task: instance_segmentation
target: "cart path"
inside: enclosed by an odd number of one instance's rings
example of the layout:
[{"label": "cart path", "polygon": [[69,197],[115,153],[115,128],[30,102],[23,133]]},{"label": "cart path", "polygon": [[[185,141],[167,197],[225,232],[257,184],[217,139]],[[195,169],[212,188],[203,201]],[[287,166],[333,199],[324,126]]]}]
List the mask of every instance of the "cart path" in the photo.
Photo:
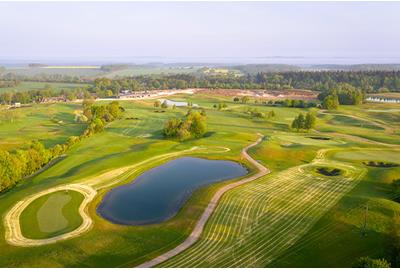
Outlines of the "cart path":
[{"label": "cart path", "polygon": [[[225,147],[214,147],[196,146],[189,149],[160,155],[152,157],[138,163],[109,171],[97,176],[86,179],[82,179],[80,183],[65,184],[57,186],[38,192],[19,201],[10,209],[4,217],[5,237],[7,243],[11,245],[24,247],[45,245],[72,238],[77,237],[90,230],[93,226],[93,222],[88,212],[88,205],[96,197],[97,190],[110,187],[118,183],[123,175],[127,173],[133,173],[143,165],[161,161],[176,157],[198,152],[203,153],[223,153],[231,150]],[[24,237],[21,230],[20,217],[22,213],[34,200],[47,194],[64,190],[73,190],[82,194],[84,198],[78,210],[82,218],[82,223],[77,229],[54,237],[42,239],[32,239]]]},{"label": "cart path", "polygon": [[260,136],[257,141],[249,145],[242,150],[242,156],[245,158],[258,169],[257,173],[241,180],[225,186],[218,190],[214,195],[192,232],[185,241],[173,249],[151,260],[137,266],[139,268],[148,268],[153,267],[171,258],[185,250],[191,246],[199,239],[202,232],[206,223],[211,215],[215,209],[220,199],[225,192],[239,186],[257,179],[271,172],[265,167],[252,158],[247,152],[247,150],[255,146],[261,142],[264,136],[260,134],[257,134]]}]

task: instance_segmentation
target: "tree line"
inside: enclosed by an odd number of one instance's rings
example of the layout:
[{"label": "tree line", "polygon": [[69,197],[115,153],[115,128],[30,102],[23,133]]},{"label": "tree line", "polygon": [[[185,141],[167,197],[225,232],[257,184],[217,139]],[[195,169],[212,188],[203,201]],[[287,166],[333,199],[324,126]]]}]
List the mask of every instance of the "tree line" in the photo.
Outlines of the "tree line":
[{"label": "tree line", "polygon": [[[258,73],[254,75],[236,76],[197,76],[189,74],[159,75],[152,75],[118,78],[114,79],[104,78],[97,78],[92,81],[92,84],[63,93],[70,100],[80,97],[84,94],[99,97],[111,97],[119,95],[121,90],[142,91],[150,90],[200,88],[217,89],[308,89],[322,92],[321,100],[330,94],[336,93],[340,104],[358,104],[364,97],[365,93],[383,92],[392,91],[400,91],[400,71],[364,71],[356,72],[334,71],[321,71],[317,72],[303,71],[298,71],[294,72],[274,73]],[[29,91],[26,94],[22,93],[3,93],[0,97],[0,102],[8,104],[13,101],[18,102],[25,103],[29,101],[33,102],[41,99],[43,95],[58,96],[61,94],[56,92],[46,93],[46,89],[41,90]]]},{"label": "tree line", "polygon": [[380,71],[298,71],[276,72],[261,72],[254,74],[246,74],[242,76],[210,75],[181,74],[169,75],[148,75],[119,78],[113,80],[106,78],[99,78],[95,79],[85,76],[74,76],[55,74],[43,74],[32,76],[23,76],[10,73],[0,73],[0,80],[7,81],[11,81],[15,80],[22,81],[57,82],[90,83],[94,84],[93,92],[97,92],[100,90],[109,90],[117,95],[119,89],[127,89],[135,91],[140,90],[199,88],[244,89],[308,89],[318,91],[329,91],[341,83],[347,83],[355,87],[362,89],[368,93],[395,91],[400,91],[400,71]]},{"label": "tree line", "polygon": [[33,174],[63,154],[74,145],[83,139],[103,130],[106,123],[110,122],[120,117],[124,109],[120,106],[118,102],[111,102],[110,104],[98,106],[93,104],[93,101],[89,100],[83,103],[84,114],[88,125],[84,132],[79,136],[72,136],[63,144],[58,144],[53,147],[48,149],[39,141],[33,141],[26,149],[18,149],[11,152],[4,150],[0,150],[0,193],[7,191],[25,178]]},{"label": "tree line", "polygon": [[18,92],[12,91],[4,92],[0,93],[0,104],[4,104],[9,105],[16,103],[26,104],[31,103],[40,103],[44,101],[49,98],[56,97],[60,97],[64,99],[69,101],[73,101],[77,99],[86,99],[94,97],[85,87],[79,87],[72,89],[67,90],[63,89],[61,91],[57,91],[50,85],[46,85],[41,89],[33,90]]}]

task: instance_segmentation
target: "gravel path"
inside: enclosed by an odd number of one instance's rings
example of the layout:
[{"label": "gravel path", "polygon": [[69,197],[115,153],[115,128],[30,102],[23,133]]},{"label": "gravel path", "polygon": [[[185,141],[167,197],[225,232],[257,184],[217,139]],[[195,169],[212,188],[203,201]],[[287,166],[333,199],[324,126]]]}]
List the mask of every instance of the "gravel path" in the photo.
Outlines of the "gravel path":
[{"label": "gravel path", "polygon": [[[5,239],[9,244],[17,246],[36,246],[48,244],[78,236],[79,235],[89,230],[92,225],[92,221],[87,212],[87,206],[94,198],[97,192],[89,186],[77,184],[72,184],[55,187],[35,194],[19,202],[8,212],[4,218],[5,229]],[[55,237],[44,239],[30,239],[23,236],[21,231],[20,222],[20,216],[23,211],[28,205],[41,196],[61,190],[73,190],[82,194],[84,198],[79,208],[79,213],[82,217],[83,221],[81,225],[75,230]]]}]

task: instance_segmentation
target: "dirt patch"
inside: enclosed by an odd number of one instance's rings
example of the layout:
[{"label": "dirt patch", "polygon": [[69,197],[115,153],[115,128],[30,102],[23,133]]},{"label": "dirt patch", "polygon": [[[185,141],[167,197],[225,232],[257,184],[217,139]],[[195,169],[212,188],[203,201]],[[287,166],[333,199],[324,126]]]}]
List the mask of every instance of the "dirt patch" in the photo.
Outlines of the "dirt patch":
[{"label": "dirt patch", "polygon": [[299,89],[283,90],[273,90],[251,89],[246,90],[238,89],[199,89],[198,93],[206,95],[212,95],[228,97],[243,96],[247,96],[259,99],[273,100],[295,99],[300,100],[313,100],[317,99],[318,93],[308,90]]}]

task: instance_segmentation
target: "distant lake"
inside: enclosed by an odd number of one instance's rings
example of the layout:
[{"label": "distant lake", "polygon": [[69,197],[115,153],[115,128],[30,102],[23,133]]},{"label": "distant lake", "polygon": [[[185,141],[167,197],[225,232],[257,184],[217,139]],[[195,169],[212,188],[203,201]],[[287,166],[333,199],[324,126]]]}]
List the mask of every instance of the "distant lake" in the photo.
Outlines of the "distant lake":
[{"label": "distant lake", "polygon": [[173,217],[190,197],[193,192],[203,186],[230,179],[238,178],[247,174],[247,169],[239,163],[221,160],[211,160],[189,157],[183,157],[168,162],[144,173],[128,184],[113,189],[107,193],[98,207],[97,212],[104,218],[114,223],[129,225],[139,225],[159,223]]}]

